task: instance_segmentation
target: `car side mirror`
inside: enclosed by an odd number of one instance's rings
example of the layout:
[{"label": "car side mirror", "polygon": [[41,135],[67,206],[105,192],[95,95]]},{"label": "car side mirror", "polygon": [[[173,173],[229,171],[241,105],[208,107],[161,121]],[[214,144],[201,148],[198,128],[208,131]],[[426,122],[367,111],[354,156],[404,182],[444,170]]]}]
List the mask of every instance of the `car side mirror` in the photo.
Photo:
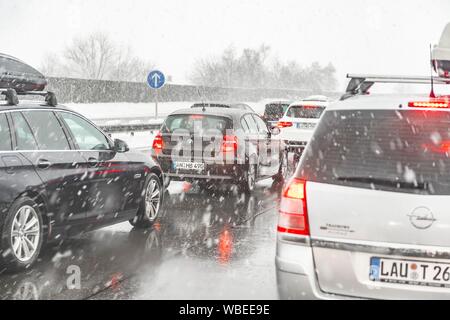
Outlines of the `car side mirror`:
[{"label": "car side mirror", "polygon": [[280,128],[275,126],[276,127],[271,127],[270,130],[271,135],[279,135],[281,132]]},{"label": "car side mirror", "polygon": [[114,142],[114,150],[119,153],[123,153],[129,151],[129,148],[126,142],[122,140],[119,139],[115,139]]}]

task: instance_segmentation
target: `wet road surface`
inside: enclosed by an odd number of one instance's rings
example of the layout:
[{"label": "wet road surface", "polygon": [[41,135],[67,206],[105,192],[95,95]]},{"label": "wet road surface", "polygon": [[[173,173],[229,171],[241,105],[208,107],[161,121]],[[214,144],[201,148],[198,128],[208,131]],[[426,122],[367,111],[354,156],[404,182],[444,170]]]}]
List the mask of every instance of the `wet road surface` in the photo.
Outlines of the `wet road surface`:
[{"label": "wet road surface", "polygon": [[0,299],[277,299],[274,258],[278,199],[281,186],[269,180],[260,182],[252,196],[241,196],[222,190],[201,191],[187,184],[173,182],[168,189],[160,218],[150,230],[133,229],[128,223],[120,224],[66,240],[61,246],[45,248],[37,264],[27,271],[15,274],[0,274]]}]

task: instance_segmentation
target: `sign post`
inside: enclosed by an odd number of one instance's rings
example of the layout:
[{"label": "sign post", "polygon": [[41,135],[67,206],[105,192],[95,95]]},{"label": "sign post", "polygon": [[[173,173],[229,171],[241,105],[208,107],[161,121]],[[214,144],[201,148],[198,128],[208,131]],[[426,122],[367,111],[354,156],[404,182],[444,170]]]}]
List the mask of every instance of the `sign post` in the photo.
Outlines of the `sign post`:
[{"label": "sign post", "polygon": [[155,90],[155,118],[159,117],[158,116],[158,89],[162,88],[164,86],[165,82],[165,76],[161,71],[157,70],[153,70],[148,74],[147,81],[149,87]]}]

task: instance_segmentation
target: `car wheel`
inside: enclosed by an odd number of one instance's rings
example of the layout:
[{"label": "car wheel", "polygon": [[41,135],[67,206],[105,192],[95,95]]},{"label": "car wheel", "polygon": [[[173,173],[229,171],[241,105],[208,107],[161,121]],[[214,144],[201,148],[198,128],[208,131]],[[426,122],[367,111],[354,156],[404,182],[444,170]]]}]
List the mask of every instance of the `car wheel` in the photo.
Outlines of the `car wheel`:
[{"label": "car wheel", "polygon": [[133,226],[139,228],[144,228],[151,227],[158,217],[160,212],[162,202],[163,190],[161,182],[157,175],[152,173],[148,178],[142,193],[143,198],[139,209],[137,214],[135,218],[129,221]]},{"label": "car wheel", "polygon": [[287,178],[288,174],[288,156],[287,152],[284,152],[281,157],[281,159],[278,173],[274,176],[271,178],[276,181],[283,181]]},{"label": "car wheel", "polygon": [[256,183],[257,175],[257,166],[253,164],[249,164],[247,171],[246,170],[244,178],[241,184],[242,190],[246,193],[250,193],[254,191]]},{"label": "car wheel", "polygon": [[171,178],[169,177],[164,177],[164,187],[166,190],[169,186],[171,182]]},{"label": "car wheel", "polygon": [[300,159],[301,155],[297,153],[295,153],[293,159],[293,166],[294,170],[296,169],[298,164],[300,161]]},{"label": "car wheel", "polygon": [[1,247],[0,262],[9,270],[22,270],[32,265],[37,259],[40,253],[43,241],[43,221],[40,209],[36,203],[29,197],[21,197],[14,202],[8,212],[5,222],[1,231]]}]

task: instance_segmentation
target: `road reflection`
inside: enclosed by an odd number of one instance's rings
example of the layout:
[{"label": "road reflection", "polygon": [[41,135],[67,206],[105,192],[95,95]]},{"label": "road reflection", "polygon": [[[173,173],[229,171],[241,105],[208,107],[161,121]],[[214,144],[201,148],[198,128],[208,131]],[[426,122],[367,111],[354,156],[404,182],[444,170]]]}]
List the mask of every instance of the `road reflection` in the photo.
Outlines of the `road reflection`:
[{"label": "road reflection", "polygon": [[[183,185],[184,193],[169,194],[166,198],[167,202],[161,220],[164,234],[165,246],[182,250],[183,254],[210,259],[214,259],[221,264],[225,264],[234,258],[238,258],[243,253],[239,251],[239,242],[247,237],[252,231],[258,216],[266,212],[271,212],[276,208],[278,196],[281,186],[274,183],[257,189],[251,196],[220,190],[199,191],[195,186],[190,189]],[[267,220],[261,219],[261,223],[265,224]]]},{"label": "road reflection", "polygon": [[[139,284],[133,289],[123,285],[129,278],[146,276],[145,286],[155,281],[162,265],[174,257],[180,256],[204,260],[222,266],[227,266],[233,262],[249,255],[253,250],[249,244],[257,246],[257,241],[252,242],[247,238],[258,236],[251,232],[259,225],[271,228],[273,217],[267,220],[259,217],[268,212],[272,212],[277,203],[280,186],[267,184],[259,187],[252,196],[238,195],[231,192],[217,190],[199,191],[195,186],[189,187],[183,186],[181,191],[167,191],[161,216],[151,229],[146,230],[134,229],[125,225],[100,230],[67,240],[57,247],[49,247],[45,248],[37,264],[29,270],[15,274],[0,273],[0,299],[84,299],[99,296],[111,297],[123,294],[127,297],[133,297],[133,290],[139,290]],[[177,281],[177,275],[174,271],[173,281]]]},{"label": "road reflection", "polygon": [[141,266],[150,262],[154,265],[160,261],[162,250],[158,231],[153,229],[145,231],[133,229],[128,233],[109,231],[102,231],[90,233],[78,238],[73,238],[66,241],[59,247],[50,247],[45,249],[38,263],[31,269],[22,273],[10,274],[5,273],[0,276],[0,299],[79,299],[86,298],[119,283],[134,272]]}]

